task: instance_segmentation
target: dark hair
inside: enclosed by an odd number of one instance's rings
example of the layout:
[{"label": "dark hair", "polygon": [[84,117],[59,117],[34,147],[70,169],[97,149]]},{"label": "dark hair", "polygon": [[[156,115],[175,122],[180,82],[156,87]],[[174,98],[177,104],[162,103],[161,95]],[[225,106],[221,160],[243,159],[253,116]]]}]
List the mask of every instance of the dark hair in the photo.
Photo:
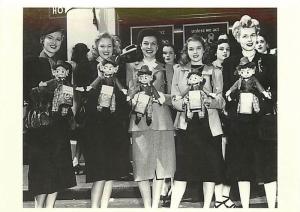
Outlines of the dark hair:
[{"label": "dark hair", "polygon": [[219,39],[215,42],[211,43],[211,45],[209,47],[209,58],[210,62],[212,62],[216,60],[217,58],[216,53],[219,45],[225,43],[227,43],[230,47],[230,43],[229,39]]},{"label": "dark hair", "polygon": [[163,48],[166,47],[171,47],[174,51],[175,56],[174,63],[177,63],[179,56],[177,48],[175,48],[175,46],[167,41],[165,41],[164,43],[163,41],[161,48],[160,47],[161,51],[159,52],[160,54],[158,55],[158,59],[161,63],[165,64],[165,62],[163,58]]},{"label": "dark hair", "polygon": [[180,65],[186,65],[191,61],[188,55],[188,43],[191,41],[199,41],[202,45],[204,49],[204,51],[202,59],[203,64],[208,64],[210,62],[209,59],[209,51],[208,53],[209,48],[206,42],[203,37],[197,34],[193,34],[192,36],[187,39],[185,43],[181,52],[181,55],[178,61]]},{"label": "dark hair", "polygon": [[71,60],[77,63],[82,62],[80,61],[88,60],[87,55],[87,54],[89,51],[89,50],[86,44],[82,43],[78,43],[73,47],[72,52]]},{"label": "dark hair", "polygon": [[138,57],[138,61],[141,61],[143,58],[143,56],[141,48],[140,49],[143,40],[145,36],[146,37],[151,36],[155,37],[157,41],[158,49],[156,53],[156,59],[159,59],[159,57],[161,49],[161,38],[160,33],[155,30],[152,28],[144,28],[146,29],[142,29],[138,34],[137,40],[138,44],[138,50],[137,48]]}]

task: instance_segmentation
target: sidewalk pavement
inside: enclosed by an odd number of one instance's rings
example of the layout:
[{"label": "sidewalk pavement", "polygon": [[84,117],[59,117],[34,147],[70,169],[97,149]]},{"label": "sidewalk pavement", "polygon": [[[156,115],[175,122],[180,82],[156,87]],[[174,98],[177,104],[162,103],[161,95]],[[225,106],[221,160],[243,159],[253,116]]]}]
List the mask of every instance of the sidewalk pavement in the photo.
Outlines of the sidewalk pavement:
[{"label": "sidewalk pavement", "polygon": [[[90,183],[85,183],[85,175],[76,175],[77,185],[76,186],[58,194],[56,205],[57,208],[86,208],[90,207],[90,191],[92,184]],[[143,205],[138,187],[137,182],[131,181],[115,181],[113,185],[113,189],[110,202],[109,207],[116,208],[142,208]],[[182,201],[180,207],[185,208],[201,208],[203,204],[203,197],[202,188],[199,183],[188,183],[188,185]],[[257,186],[251,189],[251,194],[250,207],[255,208],[267,208],[267,203],[264,192],[263,186]],[[28,166],[24,164],[23,169],[23,208],[29,208],[34,207],[34,203],[32,194],[28,190],[28,182],[27,178],[28,170]],[[240,205],[239,198],[239,194],[237,190],[236,186],[232,186],[231,198],[235,201],[236,205]]]}]

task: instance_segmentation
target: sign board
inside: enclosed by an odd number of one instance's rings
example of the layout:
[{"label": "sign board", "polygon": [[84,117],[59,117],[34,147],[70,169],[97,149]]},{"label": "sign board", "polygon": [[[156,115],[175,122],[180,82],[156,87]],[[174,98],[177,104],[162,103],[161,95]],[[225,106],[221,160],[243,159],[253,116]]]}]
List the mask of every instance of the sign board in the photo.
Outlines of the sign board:
[{"label": "sign board", "polygon": [[137,44],[137,38],[138,34],[142,29],[151,28],[155,29],[156,30],[161,34],[162,42],[166,42],[167,41],[172,44],[174,43],[174,35],[173,33],[174,29],[174,25],[156,25],[154,26],[146,26],[130,27],[131,44]]},{"label": "sign board", "polygon": [[49,18],[52,19],[58,18],[62,18],[66,17],[67,9],[62,7],[51,7],[53,8],[49,8]]},{"label": "sign board", "polygon": [[190,37],[193,34],[197,34],[201,35],[204,39],[207,39],[207,43],[211,43],[217,40],[219,35],[224,34],[228,34],[228,29],[229,23],[227,22],[216,22],[214,23],[210,23],[190,24],[184,24],[183,27],[184,34],[183,35],[183,43],[185,43],[186,39]]}]

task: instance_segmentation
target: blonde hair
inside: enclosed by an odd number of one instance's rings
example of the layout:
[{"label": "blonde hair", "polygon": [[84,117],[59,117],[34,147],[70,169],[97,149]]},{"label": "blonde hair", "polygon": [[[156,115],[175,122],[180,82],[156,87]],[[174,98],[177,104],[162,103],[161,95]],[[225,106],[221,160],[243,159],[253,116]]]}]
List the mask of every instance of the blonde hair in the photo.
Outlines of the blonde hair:
[{"label": "blonde hair", "polygon": [[236,21],[233,25],[232,28],[232,33],[236,40],[237,40],[240,35],[240,29],[243,28],[255,28],[256,34],[258,34],[260,30],[260,25],[258,20],[254,19],[247,15],[245,15],[241,17],[240,21]]}]

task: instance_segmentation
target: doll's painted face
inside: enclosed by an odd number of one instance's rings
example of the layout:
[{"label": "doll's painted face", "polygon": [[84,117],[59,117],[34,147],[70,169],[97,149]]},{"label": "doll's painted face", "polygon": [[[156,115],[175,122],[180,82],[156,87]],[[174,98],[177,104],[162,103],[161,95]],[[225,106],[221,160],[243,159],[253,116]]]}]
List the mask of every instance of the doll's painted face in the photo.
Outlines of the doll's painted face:
[{"label": "doll's painted face", "polygon": [[203,77],[196,74],[192,74],[188,79],[188,83],[189,85],[193,85],[199,83],[203,80]]},{"label": "doll's painted face", "polygon": [[62,32],[58,31],[59,32],[54,32],[46,35],[43,41],[43,48],[46,53],[50,56],[52,56],[59,51],[60,48],[63,40],[63,36]]},{"label": "doll's painted face", "polygon": [[218,45],[216,54],[217,58],[218,59],[222,61],[225,61],[223,60],[230,56],[230,48],[228,43],[222,43]]},{"label": "doll's painted face", "polygon": [[118,69],[118,66],[116,66],[116,67],[109,63],[107,63],[103,66],[104,65],[100,66],[100,70],[103,72],[105,77],[111,76],[112,75],[116,73],[117,73]]},{"label": "doll's painted face", "polygon": [[143,84],[150,84],[150,82],[151,82],[153,78],[152,75],[144,74],[138,76],[138,81]]},{"label": "doll's painted face", "polygon": [[165,63],[168,64],[172,64],[170,65],[174,64],[175,57],[175,53],[173,48],[170,46],[164,46],[163,49],[163,58]]},{"label": "doll's painted face", "polygon": [[245,67],[247,68],[243,68],[238,71],[239,75],[244,79],[246,79],[252,76],[253,74],[254,76],[255,70],[254,68]]},{"label": "doll's painted face", "polygon": [[54,76],[56,77],[54,78],[61,80],[65,79],[68,75],[69,74],[69,70],[68,70],[61,66],[59,66],[54,70],[52,70],[53,77]]},{"label": "doll's painted face", "polygon": [[202,58],[204,53],[204,48],[201,42],[199,41],[195,41],[193,40],[188,42],[187,50],[189,58],[190,58],[192,63],[202,62]]}]

